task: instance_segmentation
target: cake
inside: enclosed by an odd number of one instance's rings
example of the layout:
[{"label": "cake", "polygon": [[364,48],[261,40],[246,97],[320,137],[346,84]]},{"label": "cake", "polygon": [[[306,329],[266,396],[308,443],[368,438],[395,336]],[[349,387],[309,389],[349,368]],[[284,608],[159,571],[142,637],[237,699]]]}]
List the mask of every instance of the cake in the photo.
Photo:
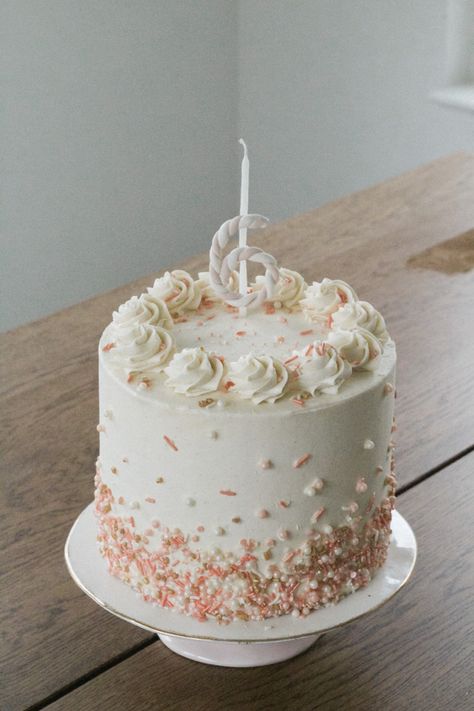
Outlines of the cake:
[{"label": "cake", "polygon": [[[96,474],[95,507],[98,523],[98,544],[110,573],[134,589],[145,601],[200,620],[213,619],[226,625],[234,620],[260,620],[286,614],[303,617],[367,585],[386,559],[395,489],[392,442],[396,351],[382,315],[342,280],[324,278],[308,285],[299,273],[277,265],[273,257],[254,247],[236,248],[224,257],[229,240],[242,226],[265,227],[265,218],[250,216],[227,221],[215,235],[211,250],[209,271],[193,277],[182,269],[168,272],[145,291],[117,308],[99,343],[100,451]],[[244,260],[259,262],[266,269],[244,293],[239,292],[238,264]]]}]

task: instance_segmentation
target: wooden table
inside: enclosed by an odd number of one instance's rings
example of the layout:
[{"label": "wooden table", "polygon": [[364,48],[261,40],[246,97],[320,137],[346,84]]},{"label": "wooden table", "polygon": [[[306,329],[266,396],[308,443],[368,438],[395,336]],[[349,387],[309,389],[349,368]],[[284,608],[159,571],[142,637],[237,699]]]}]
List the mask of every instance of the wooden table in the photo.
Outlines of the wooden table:
[{"label": "wooden table", "polygon": [[[0,710],[31,709],[61,710],[224,709],[474,709],[474,523],[474,282],[474,155],[454,155],[271,228],[265,236],[251,239],[271,251],[284,265],[302,271],[309,280],[327,276],[344,278],[385,314],[399,351],[398,447],[399,509],[413,524],[421,550],[414,577],[404,591],[384,607],[352,625],[327,635],[305,654],[285,664],[248,670],[210,668],[173,655],[151,634],[113,618],[84,596],[69,578],[63,560],[63,544],[73,520],[92,497],[93,464],[97,453],[97,409],[96,342],[114,307],[152,282],[152,275],[0,337],[2,467],[0,509],[1,552],[0,573]],[[191,271],[205,267],[205,255],[181,265]]]}]

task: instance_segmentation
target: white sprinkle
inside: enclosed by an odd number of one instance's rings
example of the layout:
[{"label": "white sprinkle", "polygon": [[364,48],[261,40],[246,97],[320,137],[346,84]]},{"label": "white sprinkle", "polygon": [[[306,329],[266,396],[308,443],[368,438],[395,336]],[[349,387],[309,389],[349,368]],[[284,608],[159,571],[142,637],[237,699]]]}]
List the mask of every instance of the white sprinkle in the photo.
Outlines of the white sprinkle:
[{"label": "white sprinkle", "polygon": [[143,391],[148,389],[148,387],[146,383],[142,381],[138,384],[137,389]]},{"label": "white sprinkle", "polygon": [[138,501],[131,501],[130,504],[130,508],[135,509],[139,509],[140,507],[140,505]]},{"label": "white sprinkle", "polygon": [[366,439],[363,445],[364,449],[369,450],[373,449],[375,447],[375,443],[371,440],[370,439]]},{"label": "white sprinkle", "polygon": [[112,419],[113,417],[113,413],[111,409],[109,408],[108,408],[104,410],[104,417],[108,419]]},{"label": "white sprinkle", "polygon": [[261,459],[259,462],[259,467],[264,470],[272,468],[273,465],[270,459]]},{"label": "white sprinkle", "polygon": [[214,528],[214,531],[216,535],[221,536],[225,534],[225,530],[223,527],[219,526],[218,526]]},{"label": "white sprinkle", "polygon": [[316,490],[312,485],[308,485],[306,488],[305,486],[304,493],[307,497],[308,496],[312,497],[316,495]]},{"label": "white sprinkle", "polygon": [[309,586],[313,590],[318,588],[318,581],[315,579],[314,579],[310,581]]},{"label": "white sprinkle", "polygon": [[216,431],[211,431],[209,435],[211,439],[215,439],[214,440],[218,438],[218,432]]},{"label": "white sprinkle", "polygon": [[324,482],[322,479],[318,478],[317,478],[313,481],[312,486],[316,491],[320,491],[322,490],[324,486]]},{"label": "white sprinkle", "polygon": [[331,525],[327,524],[326,524],[322,526],[322,531],[327,534],[329,535],[330,534],[333,532],[333,528]]},{"label": "white sprinkle", "polygon": [[191,497],[187,497],[185,500],[186,505],[192,507],[196,505],[196,501],[195,499]]},{"label": "white sprinkle", "polygon": [[296,618],[300,617],[300,613],[299,610],[295,609],[291,612],[292,616]]}]

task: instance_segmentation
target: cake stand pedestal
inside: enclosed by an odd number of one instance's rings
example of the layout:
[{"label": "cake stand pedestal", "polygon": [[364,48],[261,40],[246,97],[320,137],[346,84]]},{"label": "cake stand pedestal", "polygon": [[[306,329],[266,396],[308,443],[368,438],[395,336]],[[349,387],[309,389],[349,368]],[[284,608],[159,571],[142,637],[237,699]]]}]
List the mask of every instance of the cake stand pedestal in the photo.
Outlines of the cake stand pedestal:
[{"label": "cake stand pedestal", "polygon": [[159,635],[162,642],[176,653],[199,662],[230,667],[254,667],[287,660],[308,649],[322,633],[349,623],[378,608],[392,598],[408,580],[414,568],[417,551],[416,539],[410,526],[398,512],[393,513],[391,541],[385,565],[376,574],[368,586],[343,599],[337,604],[314,611],[305,617],[295,618],[289,615],[262,621],[234,621],[225,627],[212,620],[202,622],[144,601],[135,591],[108,573],[106,563],[100,555],[96,541],[97,523],[91,503],[77,518],[68,536],[65,547],[65,557],[68,569],[75,583],[99,605],[116,616]]}]

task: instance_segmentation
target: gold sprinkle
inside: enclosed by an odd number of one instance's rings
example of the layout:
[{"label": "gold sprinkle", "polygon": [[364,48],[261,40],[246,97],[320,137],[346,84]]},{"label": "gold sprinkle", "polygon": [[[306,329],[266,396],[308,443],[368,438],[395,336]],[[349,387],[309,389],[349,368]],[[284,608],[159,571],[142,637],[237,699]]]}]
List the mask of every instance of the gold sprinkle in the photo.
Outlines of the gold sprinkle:
[{"label": "gold sprinkle", "polygon": [[212,398],[205,398],[207,399],[200,400],[198,403],[201,408],[209,407],[215,404],[215,400]]}]

